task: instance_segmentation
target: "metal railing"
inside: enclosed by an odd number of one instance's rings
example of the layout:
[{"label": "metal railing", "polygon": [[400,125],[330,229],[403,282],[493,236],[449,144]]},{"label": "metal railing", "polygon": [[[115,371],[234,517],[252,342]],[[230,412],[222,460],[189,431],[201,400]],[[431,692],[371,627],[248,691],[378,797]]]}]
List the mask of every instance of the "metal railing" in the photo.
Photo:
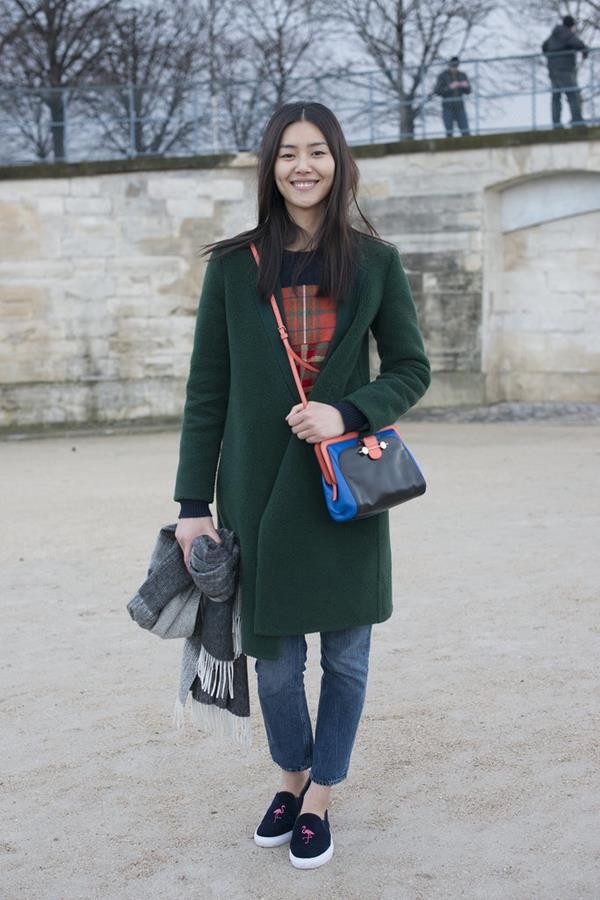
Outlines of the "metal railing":
[{"label": "metal railing", "polygon": [[[81,85],[59,89],[0,88],[0,164],[72,162],[153,156],[205,155],[256,149],[263,126],[276,104],[268,86],[221,80],[218,84],[200,81],[149,85]],[[436,79],[445,66],[440,64],[423,69],[407,67],[394,85],[377,70],[291,79],[285,100],[317,99],[334,109],[351,145],[447,136],[442,117],[443,100],[433,92]],[[459,68],[469,76],[472,92],[462,98],[470,135],[553,128],[552,101],[557,109],[558,97],[580,96],[585,124],[598,124],[600,112],[600,49],[591,49],[584,62],[578,54],[577,85],[551,83],[544,54],[463,60]],[[553,56],[572,56],[571,51]],[[569,117],[563,108],[563,120]]]}]

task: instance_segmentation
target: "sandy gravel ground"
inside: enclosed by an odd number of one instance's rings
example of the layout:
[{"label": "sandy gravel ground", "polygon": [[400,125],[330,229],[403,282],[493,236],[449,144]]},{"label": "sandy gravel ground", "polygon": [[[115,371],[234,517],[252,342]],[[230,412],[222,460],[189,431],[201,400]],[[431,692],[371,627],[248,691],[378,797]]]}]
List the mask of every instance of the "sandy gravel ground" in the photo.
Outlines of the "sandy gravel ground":
[{"label": "sandy gravel ground", "polygon": [[[170,719],[179,666],[180,643],[161,641],[135,626],[124,607],[143,579],[158,527],[175,519],[178,507],[171,501],[178,441],[176,432],[61,437],[0,443],[2,500],[1,797],[2,898],[116,898],[320,898],[568,900],[600,897],[599,667],[600,426],[526,422],[483,424],[407,421],[403,432],[428,476],[429,493],[393,512],[395,611],[391,620],[375,628],[368,697],[348,780],[338,787],[330,812],[336,847],[332,862],[318,871],[300,872],[290,867],[286,848],[262,850],[252,842],[253,829],[277,787],[277,773],[268,756],[250,665],[255,743],[249,753],[224,746],[189,727],[183,734],[172,729]],[[311,636],[308,679],[313,711],[320,677],[315,636]]]}]

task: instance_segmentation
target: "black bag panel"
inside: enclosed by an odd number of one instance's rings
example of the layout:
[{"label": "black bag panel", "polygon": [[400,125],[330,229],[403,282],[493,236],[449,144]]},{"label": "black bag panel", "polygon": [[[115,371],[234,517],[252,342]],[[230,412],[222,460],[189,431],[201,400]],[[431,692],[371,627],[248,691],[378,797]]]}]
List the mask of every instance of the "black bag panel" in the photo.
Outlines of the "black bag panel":
[{"label": "black bag panel", "polygon": [[379,513],[423,494],[426,489],[426,483],[420,470],[407,448],[401,440],[387,440],[387,448],[382,451],[382,456],[378,459],[371,459],[368,455],[360,453],[356,446],[347,448],[339,455],[339,466],[343,476],[356,502],[357,508],[356,518],[362,518]]}]

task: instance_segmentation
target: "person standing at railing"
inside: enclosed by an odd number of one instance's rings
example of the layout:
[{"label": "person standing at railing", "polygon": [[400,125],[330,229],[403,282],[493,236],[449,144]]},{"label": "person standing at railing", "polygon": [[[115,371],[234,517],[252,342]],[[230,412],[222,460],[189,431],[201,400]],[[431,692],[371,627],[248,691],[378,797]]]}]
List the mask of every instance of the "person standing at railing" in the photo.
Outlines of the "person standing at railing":
[{"label": "person standing at railing", "polygon": [[576,24],[573,16],[567,15],[563,17],[562,24],[555,26],[551,34],[542,44],[542,52],[546,54],[550,80],[552,87],[552,115],[553,127],[558,128],[562,127],[561,120],[562,93],[565,93],[570,108],[573,127],[584,125],[581,107],[581,95],[577,84],[576,55],[578,51],[582,53],[583,59],[587,58],[588,48],[585,44],[575,33]]},{"label": "person standing at railing", "polygon": [[453,136],[454,121],[462,135],[469,135],[469,129],[466,111],[464,104],[463,95],[471,93],[471,86],[467,75],[459,69],[459,59],[456,55],[449,60],[448,68],[439,74],[433,93],[442,97],[442,116],[447,138]]}]

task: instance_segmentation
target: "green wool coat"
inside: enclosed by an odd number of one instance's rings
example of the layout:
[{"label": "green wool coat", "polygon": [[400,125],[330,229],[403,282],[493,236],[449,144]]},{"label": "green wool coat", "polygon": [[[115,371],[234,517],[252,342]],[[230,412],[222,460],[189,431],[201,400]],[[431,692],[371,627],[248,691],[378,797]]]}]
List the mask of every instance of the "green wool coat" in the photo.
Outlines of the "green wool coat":
[{"label": "green wool coat", "polygon": [[[260,658],[278,658],[280,636],[338,629],[385,621],[392,613],[392,575],[388,512],[339,524],[327,514],[314,446],[295,436],[284,417],[300,400],[270,304],[262,301],[256,288],[257,267],[249,249],[240,249],[207,263],[198,309],[182,425],[174,499],[214,499],[216,478],[217,525],[237,532],[241,546],[242,648],[247,655]],[[364,235],[360,237],[359,273],[338,312],[334,336],[308,399],[325,403],[348,399],[369,418],[365,434],[395,422],[425,393],[431,377],[410,289],[397,249]],[[369,364],[369,328],[374,333],[380,358],[380,374],[371,382]],[[275,292],[283,316],[280,285]]]}]

